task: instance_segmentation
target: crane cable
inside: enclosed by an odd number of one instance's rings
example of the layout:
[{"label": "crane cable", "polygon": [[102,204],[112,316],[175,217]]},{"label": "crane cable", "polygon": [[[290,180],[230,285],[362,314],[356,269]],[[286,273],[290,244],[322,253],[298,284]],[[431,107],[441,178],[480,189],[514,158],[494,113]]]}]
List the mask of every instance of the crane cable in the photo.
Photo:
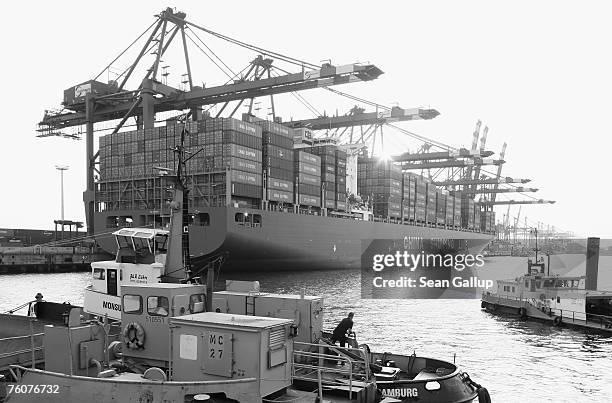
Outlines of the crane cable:
[{"label": "crane cable", "polygon": [[[209,60],[219,68],[227,77],[231,79],[232,76],[226,71],[205,51],[194,41],[188,33],[185,33],[186,37],[205,55],[207,56]],[[232,72],[233,74],[233,72],[230,68],[230,72]]]},{"label": "crane cable", "polygon": [[[228,70],[234,77],[236,74],[219,56],[199,37],[195,31],[193,31],[190,27],[186,27],[200,42],[218,61]],[[215,65],[220,68],[215,62],[211,59]],[[226,73],[227,76],[231,78],[231,76]],[[206,54],[201,48],[199,49],[201,50]]]},{"label": "crane cable", "polygon": [[97,80],[104,72],[105,71],[110,68],[113,63],[115,62],[124,54],[141,38],[159,21],[157,20],[156,20],[132,42],[132,43],[117,56],[96,76],[95,76],[93,80]]},{"label": "crane cable", "polygon": [[275,57],[284,61],[288,63],[294,64],[300,66],[307,67],[313,69],[320,67],[312,63],[291,57],[275,52],[264,49],[235,39],[215,32],[193,23],[185,20],[185,23],[190,26],[197,28],[209,34],[224,40],[242,47]]}]

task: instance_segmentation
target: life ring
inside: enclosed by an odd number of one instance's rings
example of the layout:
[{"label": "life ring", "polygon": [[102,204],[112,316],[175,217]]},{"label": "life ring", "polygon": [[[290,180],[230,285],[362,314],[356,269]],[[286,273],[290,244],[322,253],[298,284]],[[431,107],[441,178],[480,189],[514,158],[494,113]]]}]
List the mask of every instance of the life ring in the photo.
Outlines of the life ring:
[{"label": "life ring", "polygon": [[125,328],[123,332],[123,336],[124,342],[128,348],[133,349],[140,349],[144,348],[145,334],[143,327],[139,323],[135,322],[130,322]]},{"label": "life ring", "polygon": [[555,316],[552,321],[553,326],[558,327],[556,326],[560,326],[562,322],[562,318],[559,316]]},{"label": "life ring", "polygon": [[520,317],[524,319],[525,318],[527,317],[527,313],[526,308],[522,307],[521,306],[518,310],[518,313]]},{"label": "life ring", "polygon": [[480,387],[477,392],[478,398],[478,403],[491,403],[491,400],[490,395],[487,389],[483,387]]}]

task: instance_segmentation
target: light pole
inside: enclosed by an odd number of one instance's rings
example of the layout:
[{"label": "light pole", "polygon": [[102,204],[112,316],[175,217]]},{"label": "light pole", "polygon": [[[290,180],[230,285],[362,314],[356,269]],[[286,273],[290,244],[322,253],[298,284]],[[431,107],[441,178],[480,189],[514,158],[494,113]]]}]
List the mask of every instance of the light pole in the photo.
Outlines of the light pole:
[{"label": "light pole", "polygon": [[55,168],[60,171],[61,187],[61,219],[63,222],[65,218],[64,215],[64,171],[68,170],[70,166],[64,165],[56,165]]}]

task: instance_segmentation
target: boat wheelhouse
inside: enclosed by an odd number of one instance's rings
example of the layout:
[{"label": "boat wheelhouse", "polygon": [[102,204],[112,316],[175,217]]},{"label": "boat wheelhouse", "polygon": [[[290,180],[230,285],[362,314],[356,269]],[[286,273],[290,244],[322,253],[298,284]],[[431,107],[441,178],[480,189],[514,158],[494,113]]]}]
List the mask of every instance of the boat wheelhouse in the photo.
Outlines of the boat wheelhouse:
[{"label": "boat wheelhouse", "polygon": [[142,228],[126,228],[113,232],[117,245],[116,260],[92,262],[92,283],[85,291],[83,308],[85,312],[100,316],[106,316],[110,319],[121,320],[121,285],[160,283],[165,270],[169,235],[169,231],[160,229]]}]

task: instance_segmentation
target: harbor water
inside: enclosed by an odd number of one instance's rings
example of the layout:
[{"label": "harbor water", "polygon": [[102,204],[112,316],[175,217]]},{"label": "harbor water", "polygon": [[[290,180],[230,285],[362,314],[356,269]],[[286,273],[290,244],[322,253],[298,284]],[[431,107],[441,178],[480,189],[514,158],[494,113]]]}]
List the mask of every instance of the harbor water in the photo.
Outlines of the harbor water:
[{"label": "harbor water", "polygon": [[[238,274],[229,274],[227,278],[260,281],[262,291],[298,294],[303,290],[306,294],[323,296],[325,301],[325,328],[330,329],[349,312],[355,312],[355,326],[358,342],[368,344],[372,350],[411,354],[414,350],[419,355],[453,361],[489,390],[494,402],[595,402],[612,401],[612,337],[593,333],[554,327],[538,322],[524,321],[512,317],[494,316],[480,309],[480,300],[369,300],[361,298],[360,271],[339,271],[269,272]],[[0,275],[0,311],[6,311],[30,299],[38,292],[42,292],[46,300],[82,304],[84,287],[90,282],[90,272],[74,273]],[[498,257],[489,259],[480,278],[513,278],[525,271],[525,258]],[[612,257],[601,256],[599,266],[599,289],[612,290]],[[564,274],[585,274],[579,263],[571,262],[565,265],[553,262],[552,266],[558,265]],[[225,278],[222,272],[218,282],[222,283]]]}]

